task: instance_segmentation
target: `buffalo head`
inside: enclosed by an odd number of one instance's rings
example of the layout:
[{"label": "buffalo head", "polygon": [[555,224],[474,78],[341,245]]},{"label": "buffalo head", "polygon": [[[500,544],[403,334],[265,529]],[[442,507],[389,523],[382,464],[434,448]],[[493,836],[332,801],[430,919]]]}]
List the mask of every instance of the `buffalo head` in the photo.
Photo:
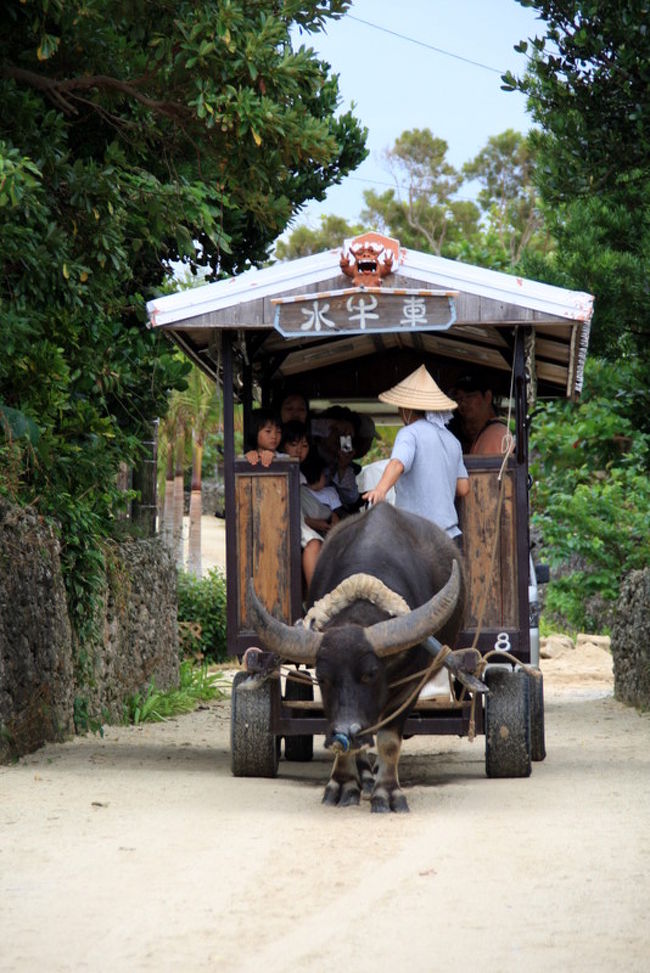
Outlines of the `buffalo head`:
[{"label": "buffalo head", "polygon": [[301,626],[289,626],[277,620],[266,610],[257,597],[252,579],[249,583],[249,605],[254,628],[269,650],[290,661],[315,667],[328,726],[326,745],[337,747],[337,742],[345,741],[344,749],[354,750],[371,741],[363,732],[375,724],[385,708],[389,695],[387,664],[390,659],[421,643],[444,626],[456,610],[461,593],[461,577],[458,564],[454,559],[450,576],[443,588],[424,604],[400,616],[365,626],[354,624],[337,624],[336,620],[321,633]]}]

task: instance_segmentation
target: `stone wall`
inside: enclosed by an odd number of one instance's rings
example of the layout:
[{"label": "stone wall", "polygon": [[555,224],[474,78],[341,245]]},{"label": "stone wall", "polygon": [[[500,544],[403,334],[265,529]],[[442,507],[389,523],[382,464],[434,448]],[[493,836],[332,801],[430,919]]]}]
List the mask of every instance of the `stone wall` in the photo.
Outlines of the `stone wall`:
[{"label": "stone wall", "polygon": [[66,596],[60,569],[60,547],[52,529],[46,526],[33,511],[8,505],[0,500],[0,760],[34,750],[46,740],[57,740],[72,731],[74,694],[71,631],[68,615]]},{"label": "stone wall", "polygon": [[34,750],[47,741],[59,740],[74,731],[74,718],[82,727],[122,719],[124,699],[147,686],[151,679],[162,690],[178,684],[178,650],[176,572],[171,557],[158,538],[121,543],[108,552],[106,585],[96,621],[101,637],[92,645],[76,646],[69,620],[65,588],[61,572],[59,543],[54,533],[35,513],[0,501],[0,761],[6,761]]},{"label": "stone wall", "polygon": [[623,582],[612,629],[611,646],[614,665],[615,697],[623,702],[642,708],[650,708],[650,567],[630,573]]},{"label": "stone wall", "polygon": [[117,723],[123,718],[123,700],[153,681],[159,690],[178,685],[179,660],[177,618],[177,575],[171,554],[158,537],[146,540],[130,541],[116,546],[107,558],[107,583],[104,592],[98,626],[102,634],[101,641],[89,647],[89,670],[85,685],[78,690],[78,707],[81,700],[91,719]]}]

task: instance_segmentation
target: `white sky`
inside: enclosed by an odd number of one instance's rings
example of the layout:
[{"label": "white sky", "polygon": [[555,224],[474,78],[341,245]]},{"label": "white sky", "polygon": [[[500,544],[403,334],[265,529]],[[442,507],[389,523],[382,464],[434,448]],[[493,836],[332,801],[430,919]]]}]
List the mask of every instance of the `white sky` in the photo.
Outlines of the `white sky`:
[{"label": "white sky", "polygon": [[[381,156],[404,130],[427,127],[448,143],[448,161],[458,169],[482,149],[489,137],[511,128],[525,133],[532,126],[521,93],[502,91],[500,73],[508,69],[522,75],[527,59],[512,48],[521,40],[545,32],[534,11],[522,7],[514,0],[355,0],[347,16],[329,26],[326,33],[303,38],[339,74],[343,111],[354,101],[356,115],[368,129],[369,158],[340,185],[330,188],[325,202],[308,204],[293,224],[318,225],[320,216],[330,212],[355,222],[363,206],[363,190],[370,187],[380,193],[394,184]],[[457,56],[452,57],[356,21],[356,17]],[[459,196],[471,195],[471,188],[462,186]],[[497,70],[476,66],[458,58],[471,60]]]}]

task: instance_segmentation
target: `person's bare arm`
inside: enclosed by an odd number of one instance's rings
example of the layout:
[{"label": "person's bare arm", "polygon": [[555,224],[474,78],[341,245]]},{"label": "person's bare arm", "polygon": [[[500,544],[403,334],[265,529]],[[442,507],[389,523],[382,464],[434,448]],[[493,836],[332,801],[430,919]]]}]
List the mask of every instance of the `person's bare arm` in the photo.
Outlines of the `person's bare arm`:
[{"label": "person's bare arm", "polygon": [[456,482],[456,497],[461,498],[467,496],[470,490],[468,478],[458,478]]},{"label": "person's bare arm", "polygon": [[488,425],[478,437],[470,450],[471,454],[494,455],[502,455],[506,450],[508,443],[509,432],[505,423],[499,422]]},{"label": "person's bare arm", "polygon": [[386,496],[389,491],[395,484],[404,471],[404,466],[400,460],[395,459],[391,459],[387,465],[377,486],[373,489],[363,494],[361,498],[371,504],[375,504],[385,500]]}]

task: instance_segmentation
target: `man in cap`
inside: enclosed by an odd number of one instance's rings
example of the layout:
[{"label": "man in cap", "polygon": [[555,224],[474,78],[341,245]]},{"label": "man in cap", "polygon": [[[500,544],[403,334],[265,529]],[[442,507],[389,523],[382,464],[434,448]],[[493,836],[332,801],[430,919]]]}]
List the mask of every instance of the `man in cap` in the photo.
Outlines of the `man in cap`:
[{"label": "man in cap", "polygon": [[458,417],[460,428],[460,436],[465,452],[472,454],[502,454],[507,450],[509,431],[504,421],[497,416],[493,401],[493,393],[489,378],[485,373],[471,372],[463,375],[455,381],[451,392],[458,405]]},{"label": "man in cap", "polygon": [[397,506],[427,518],[440,526],[453,538],[461,536],[454,498],[465,496],[469,491],[468,474],[463,462],[460,443],[446,427],[456,406],[440,389],[423,364],[404,380],[379,396],[380,401],[397,406],[404,426],[397,435],[390,459],[377,486],[364,494],[362,498],[372,504],[383,501],[391,487],[395,487]]}]

